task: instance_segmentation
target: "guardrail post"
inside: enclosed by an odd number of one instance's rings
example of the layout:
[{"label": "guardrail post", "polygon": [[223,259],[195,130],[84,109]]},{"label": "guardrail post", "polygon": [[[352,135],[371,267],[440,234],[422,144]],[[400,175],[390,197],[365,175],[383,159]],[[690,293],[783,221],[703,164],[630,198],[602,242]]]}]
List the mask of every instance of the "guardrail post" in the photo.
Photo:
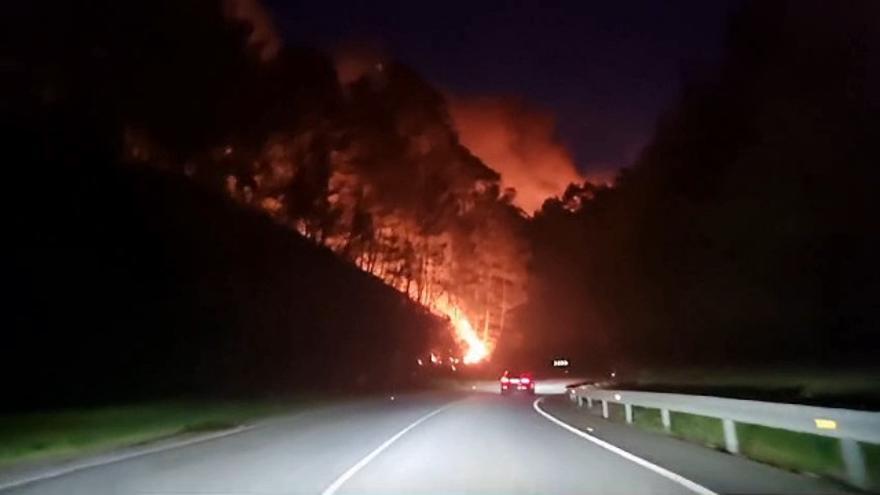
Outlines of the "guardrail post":
[{"label": "guardrail post", "polygon": [[632,423],[633,421],[633,416],[632,405],[630,404],[624,404],[625,409],[625,413],[626,423]]},{"label": "guardrail post", "polygon": [[609,414],[608,404],[607,400],[602,399],[602,417],[608,420]]},{"label": "guardrail post", "polygon": [[670,413],[668,409],[661,409],[661,419],[664,431],[669,432],[671,429],[671,420]]},{"label": "guardrail post", "polygon": [[724,418],[722,421],[725,444],[725,447],[727,451],[733,454],[739,454],[739,449],[738,440],[735,423],[733,420]]},{"label": "guardrail post", "polygon": [[846,470],[847,477],[850,483],[860,488],[868,489],[868,478],[865,460],[862,450],[857,440],[850,438],[841,438],[840,441],[841,450]]}]

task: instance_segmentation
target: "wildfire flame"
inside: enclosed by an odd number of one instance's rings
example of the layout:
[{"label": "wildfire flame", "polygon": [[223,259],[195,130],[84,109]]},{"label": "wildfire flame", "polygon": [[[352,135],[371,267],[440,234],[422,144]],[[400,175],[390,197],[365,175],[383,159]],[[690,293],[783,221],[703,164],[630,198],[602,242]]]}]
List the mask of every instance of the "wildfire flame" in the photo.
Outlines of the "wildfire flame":
[{"label": "wildfire flame", "polygon": [[480,362],[488,356],[489,352],[486,343],[480,339],[470,323],[464,316],[451,320],[457,336],[467,345],[462,359],[465,364],[474,364]]},{"label": "wildfire flame", "polygon": [[449,318],[456,337],[463,349],[462,362],[466,364],[475,364],[487,358],[490,354],[489,343],[479,335],[470,322],[458,306],[444,299],[438,299],[432,306],[434,310]]}]

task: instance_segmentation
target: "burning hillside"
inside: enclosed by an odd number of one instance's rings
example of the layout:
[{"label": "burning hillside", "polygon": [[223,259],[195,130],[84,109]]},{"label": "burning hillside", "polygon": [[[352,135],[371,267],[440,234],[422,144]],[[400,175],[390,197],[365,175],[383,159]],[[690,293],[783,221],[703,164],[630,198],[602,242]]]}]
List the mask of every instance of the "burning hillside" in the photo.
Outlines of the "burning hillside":
[{"label": "burning hillside", "polygon": [[[504,327],[505,312],[523,299],[525,244],[517,235],[518,214],[500,190],[499,177],[462,147],[450,127],[442,98],[405,67],[379,63],[345,88],[345,116],[320,133],[311,129],[267,147],[257,161],[257,172],[250,178],[254,185],[231,188],[230,192],[263,208],[314,241],[323,244],[440,315],[448,317],[465,362],[475,362],[487,357]],[[315,147],[315,140],[325,140],[326,146]],[[230,183],[242,184],[239,179],[230,175]]]},{"label": "burning hillside", "polygon": [[[513,194],[501,188],[500,176],[463,147],[451,126],[444,98],[409,69],[396,63],[376,62],[355,77],[347,73],[347,84],[339,80],[329,111],[302,114],[247,144],[233,139],[198,154],[179,167],[197,181],[225,189],[237,201],[259,209],[308,238],[328,248],[448,320],[459,349],[436,351],[470,364],[488,358],[504,328],[507,311],[524,301],[525,265],[529,253],[522,231],[524,217],[512,202]],[[130,159],[157,161],[158,147],[148,133],[132,128],[126,139]],[[283,65],[291,62],[284,50],[263,69],[275,78],[289,73]]]},{"label": "burning hillside", "polygon": [[241,204],[260,211],[348,261],[445,318],[456,346],[437,344],[436,355],[474,363],[489,358],[512,321],[510,310],[524,303],[530,245],[525,235],[529,216],[547,197],[563,193],[566,182],[580,179],[569,154],[555,137],[553,117],[516,100],[494,98],[448,99],[407,67],[376,50],[361,46],[341,49],[332,56],[316,50],[283,45],[266,10],[255,0],[207,0],[182,10],[177,3],[146,2],[136,15],[107,3],[107,16],[89,17],[96,33],[114,33],[98,63],[105,64],[111,77],[100,92],[118,92],[112,113],[124,131],[122,147],[128,160],[182,174],[210,189],[224,192]]}]

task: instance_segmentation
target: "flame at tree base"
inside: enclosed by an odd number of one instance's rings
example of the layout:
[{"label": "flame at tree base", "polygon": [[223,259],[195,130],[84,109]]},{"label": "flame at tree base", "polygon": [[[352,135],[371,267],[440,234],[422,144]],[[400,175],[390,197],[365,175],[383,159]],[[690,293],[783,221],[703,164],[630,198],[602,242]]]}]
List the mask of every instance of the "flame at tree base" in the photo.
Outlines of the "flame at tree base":
[{"label": "flame at tree base", "polygon": [[432,309],[449,319],[455,334],[456,339],[462,348],[463,354],[461,359],[464,364],[476,364],[486,359],[490,354],[490,347],[488,342],[483,339],[473,327],[470,322],[458,306],[443,299],[439,299],[432,304]]},{"label": "flame at tree base", "polygon": [[[457,328],[456,333],[466,341],[467,348],[462,360],[466,364],[475,364],[485,359],[489,354],[488,348],[484,342],[477,337],[468,320],[462,317],[457,324],[453,323]],[[460,329],[457,327],[463,327]]]}]

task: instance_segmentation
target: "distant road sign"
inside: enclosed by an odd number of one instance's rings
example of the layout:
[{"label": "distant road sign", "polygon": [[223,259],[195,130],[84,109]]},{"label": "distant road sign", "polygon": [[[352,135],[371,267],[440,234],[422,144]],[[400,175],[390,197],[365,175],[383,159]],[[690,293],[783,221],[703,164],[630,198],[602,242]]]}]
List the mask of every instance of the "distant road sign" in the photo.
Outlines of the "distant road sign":
[{"label": "distant road sign", "polygon": [[554,359],[553,362],[553,366],[558,368],[562,368],[570,366],[569,365],[569,361],[566,359]]}]

